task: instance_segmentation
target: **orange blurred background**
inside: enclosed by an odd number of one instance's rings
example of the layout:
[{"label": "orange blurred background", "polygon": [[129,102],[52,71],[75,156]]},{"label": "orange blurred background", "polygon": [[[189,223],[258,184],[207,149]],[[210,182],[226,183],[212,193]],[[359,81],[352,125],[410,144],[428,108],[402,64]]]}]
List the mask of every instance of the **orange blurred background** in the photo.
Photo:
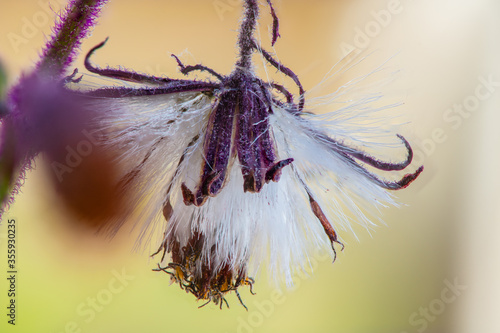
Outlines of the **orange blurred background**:
[{"label": "orange blurred background", "polygon": [[[306,90],[314,88],[344,55],[347,44],[374,53],[363,62],[363,67],[374,68],[390,57],[389,67],[402,70],[385,90],[389,101],[396,99],[405,103],[396,109],[409,123],[400,130],[416,148],[415,164],[423,163],[427,169],[409,189],[396,193],[404,207],[383,210],[384,223],[370,234],[362,229],[355,236],[343,233],[347,246],[334,265],[319,254],[312,275],[297,277],[295,288],[273,286],[263,271],[254,287],[257,295],[241,291],[250,311],[243,310],[234,294],[227,297],[232,309],[220,311],[214,304],[198,310],[194,297],[169,284],[167,276],[151,271],[157,261],[146,254],[133,252],[134,237],[122,232],[113,240],[97,237],[69,222],[49,186],[43,164],[29,174],[22,192],[0,226],[0,332],[238,332],[445,333],[500,332],[500,243],[496,238],[500,233],[500,156],[498,152],[500,115],[500,24],[500,2],[492,0],[404,0],[276,1],[275,6],[280,19],[281,37],[274,48],[279,59],[298,74]],[[112,1],[105,9],[93,34],[82,46],[82,54],[109,36],[109,43],[92,58],[97,64],[121,65],[141,72],[180,77],[171,53],[180,54],[186,63],[202,63],[222,73],[231,72],[236,54],[235,43],[241,8],[236,0],[144,1]],[[45,9],[45,0],[3,1],[0,5],[0,57],[7,69],[10,84],[36,60],[54,19]],[[7,324],[6,242],[6,221],[13,218],[17,221],[18,271],[18,309],[16,327]],[[271,20],[267,7],[262,6],[260,33],[263,45],[268,46]],[[74,66],[83,68],[81,55]],[[55,11],[61,7],[55,0],[51,2]],[[464,290],[449,287],[458,283]],[[455,112],[462,105],[464,112]]]}]

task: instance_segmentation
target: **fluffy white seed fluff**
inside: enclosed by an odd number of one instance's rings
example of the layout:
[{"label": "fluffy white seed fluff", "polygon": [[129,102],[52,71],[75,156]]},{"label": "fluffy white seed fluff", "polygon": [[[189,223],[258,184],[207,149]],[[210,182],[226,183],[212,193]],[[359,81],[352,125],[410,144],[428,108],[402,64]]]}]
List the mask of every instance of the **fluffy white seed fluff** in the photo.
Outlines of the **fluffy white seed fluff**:
[{"label": "fluffy white seed fluff", "polygon": [[[367,178],[360,169],[356,169],[312,133],[320,131],[333,138],[346,132],[341,122],[325,121],[325,116],[306,115],[300,118],[275,105],[270,116],[270,129],[276,145],[278,160],[294,158],[292,165],[285,167],[280,180],[265,185],[259,193],[244,193],[243,180],[237,157],[233,156],[228,169],[229,179],[220,193],[210,198],[200,207],[184,205],[181,189],[182,182],[192,189],[198,186],[203,158],[203,140],[211,107],[211,98],[201,93],[175,94],[114,99],[102,98],[94,102],[102,111],[102,118],[98,119],[106,134],[105,145],[113,152],[119,151],[120,178],[134,170],[140,169],[131,185],[136,195],[131,197],[130,207],[137,207],[136,218],[144,222],[140,241],[157,246],[169,235],[174,235],[183,247],[196,229],[204,234],[205,242],[202,260],[213,260],[216,267],[229,263],[232,268],[248,264],[250,277],[256,274],[262,263],[267,263],[270,275],[291,282],[294,270],[308,266],[308,260],[316,248],[331,248],[330,242],[319,220],[312,212],[305,186],[309,189],[336,231],[350,229],[353,223],[372,224],[364,212],[372,212],[382,205],[395,204],[390,194]],[[168,197],[174,210],[168,225],[161,212]],[[215,250],[215,256],[209,254],[213,246]],[[197,135],[198,140],[188,146]]]}]

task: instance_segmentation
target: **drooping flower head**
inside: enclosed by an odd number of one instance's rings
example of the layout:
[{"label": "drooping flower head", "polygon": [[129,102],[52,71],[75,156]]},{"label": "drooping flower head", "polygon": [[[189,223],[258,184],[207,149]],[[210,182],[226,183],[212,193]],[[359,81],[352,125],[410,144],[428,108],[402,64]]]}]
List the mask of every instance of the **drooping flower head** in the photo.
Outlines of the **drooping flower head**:
[{"label": "drooping flower head", "polygon": [[[176,79],[146,75],[121,69],[94,66],[90,60],[95,51],[103,47],[106,41],[91,49],[85,60],[86,69],[95,74],[135,85],[112,86],[91,90],[80,88],[74,74],[59,84],[55,94],[69,95],[77,111],[83,115],[77,124],[86,123],[104,156],[113,156],[113,173],[107,178],[113,185],[117,194],[143,224],[142,241],[159,239],[161,259],[157,270],[167,272],[175,282],[198,299],[223,305],[227,294],[244,285],[252,286],[254,274],[262,263],[268,262],[270,271],[290,283],[293,270],[305,266],[314,248],[330,247],[334,257],[336,244],[341,244],[336,229],[351,223],[346,211],[351,212],[362,221],[369,221],[357,204],[378,206],[386,203],[395,204],[388,191],[406,187],[423,171],[422,167],[396,181],[387,181],[369,170],[394,171],[406,169],[413,159],[410,145],[403,136],[396,134],[407,154],[406,158],[399,162],[382,161],[338,139],[340,123],[304,111],[306,106],[305,91],[296,74],[277,60],[259,44],[254,35],[259,14],[258,0],[243,0],[244,8],[237,45],[239,56],[231,74],[223,75],[203,65],[185,65],[174,55],[182,74],[187,75],[194,71],[203,71],[213,76],[213,80]],[[281,84],[263,80],[254,73],[253,59],[256,54],[294,81],[298,88],[297,97]],[[65,50],[65,59],[39,66],[57,74],[59,68],[65,68],[74,54],[74,47]],[[273,17],[272,44],[279,38],[279,22],[271,1],[267,0]],[[78,22],[76,28],[85,29],[94,22],[69,15],[66,20]],[[48,48],[61,44],[57,39]],[[56,119],[65,119],[59,112]],[[53,57],[47,50],[44,56]]]}]

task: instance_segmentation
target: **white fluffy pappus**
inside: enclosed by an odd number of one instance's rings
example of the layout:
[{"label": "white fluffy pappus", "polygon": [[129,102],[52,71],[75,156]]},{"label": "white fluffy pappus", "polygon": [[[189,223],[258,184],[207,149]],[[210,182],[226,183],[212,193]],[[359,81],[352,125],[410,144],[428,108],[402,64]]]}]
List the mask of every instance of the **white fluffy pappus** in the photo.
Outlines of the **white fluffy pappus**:
[{"label": "white fluffy pappus", "polygon": [[[390,193],[370,179],[363,168],[353,168],[351,163],[314,133],[319,133],[338,138],[339,134],[349,133],[348,141],[357,141],[351,125],[346,131],[341,121],[334,121],[329,114],[317,115],[306,113],[298,117],[281,106],[275,105],[269,117],[271,133],[277,148],[278,159],[294,158],[292,166],[284,169],[280,181],[267,183],[259,193],[244,192],[241,170],[237,157],[233,155],[229,164],[230,173],[226,184],[217,196],[209,198],[202,207],[188,206],[183,202],[181,184],[185,183],[190,188],[195,187],[199,179],[203,156],[203,143],[213,98],[202,93],[181,93],[167,95],[115,98],[98,98],[90,101],[88,106],[101,108],[103,117],[96,119],[104,133],[103,145],[113,152],[120,151],[118,163],[121,167],[120,182],[126,180],[135,193],[128,205],[137,209],[135,218],[144,222],[140,239],[146,247],[160,244],[170,237],[185,245],[196,231],[204,234],[205,240],[198,271],[205,262],[211,262],[217,269],[229,264],[232,269],[247,267],[249,276],[255,276],[262,263],[268,263],[269,275],[290,285],[296,269],[308,267],[311,254],[319,248],[327,249],[334,257],[329,238],[311,208],[306,187],[322,209],[335,230],[351,230],[354,222],[368,227],[372,222],[368,215],[377,218],[378,207],[397,204]],[[162,213],[168,198],[173,212],[167,222]],[[359,101],[355,101],[356,105],[353,109],[359,109]],[[367,130],[361,125],[360,132]],[[164,264],[171,259],[166,256]],[[355,112],[350,110],[352,119]]]},{"label": "white fluffy pappus", "polygon": [[[371,94],[352,99],[348,98],[356,84],[369,78],[376,70],[342,86],[321,100],[329,105],[328,114],[316,115],[305,111],[305,92],[297,76],[261,47],[253,37],[259,4],[253,0],[247,0],[239,38],[240,56],[232,73],[224,77],[204,65],[186,66],[175,56],[183,75],[193,71],[204,71],[215,77],[217,81],[182,80],[150,76],[120,69],[94,67],[89,60],[90,56],[106,42],[99,44],[88,53],[85,64],[88,71],[120,82],[119,86],[105,87],[81,92],[89,109],[100,111],[93,126],[104,150],[113,156],[117,169],[115,182],[122,191],[131,216],[141,224],[140,241],[145,247],[160,246],[154,255],[162,254],[157,270],[165,272],[183,289],[201,299],[221,305],[226,302],[224,296],[233,290],[239,298],[238,288],[246,284],[251,288],[258,271],[264,264],[276,280],[292,284],[295,272],[310,266],[310,259],[317,249],[328,249],[335,260],[335,246],[341,243],[337,230],[351,230],[355,222],[369,228],[381,207],[397,204],[388,191],[404,188],[417,178],[423,168],[392,181],[378,175],[377,170],[385,172],[403,171],[411,164],[412,148],[404,137],[381,128],[381,110],[397,105],[380,105],[381,94]],[[301,93],[295,97],[283,86],[274,82],[266,82],[255,75],[252,62],[253,53],[259,54],[266,62],[294,81]],[[402,147],[407,157],[381,159],[376,149]],[[277,39],[277,18],[269,0],[274,20],[273,33]],[[353,66],[353,62],[348,61],[338,69],[342,71]]]}]

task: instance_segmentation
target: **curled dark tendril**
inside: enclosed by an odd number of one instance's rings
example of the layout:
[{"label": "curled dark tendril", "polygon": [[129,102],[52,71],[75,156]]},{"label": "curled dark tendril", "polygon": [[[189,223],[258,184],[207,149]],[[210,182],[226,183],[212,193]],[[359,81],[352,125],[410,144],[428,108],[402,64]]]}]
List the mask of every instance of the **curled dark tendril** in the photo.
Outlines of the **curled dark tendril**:
[{"label": "curled dark tendril", "polygon": [[176,55],[172,54],[171,56],[175,58],[180,68],[182,74],[187,75],[191,72],[194,71],[205,71],[216,77],[219,81],[223,81],[224,77],[216,72],[212,69],[207,67],[200,64],[196,65],[191,65],[185,66]]},{"label": "curled dark tendril", "polygon": [[279,30],[279,20],[277,16],[273,6],[271,0],[267,0],[268,3],[270,7],[272,18],[273,16],[273,27],[272,42],[272,46],[274,46],[274,45],[279,37],[280,37]]}]

